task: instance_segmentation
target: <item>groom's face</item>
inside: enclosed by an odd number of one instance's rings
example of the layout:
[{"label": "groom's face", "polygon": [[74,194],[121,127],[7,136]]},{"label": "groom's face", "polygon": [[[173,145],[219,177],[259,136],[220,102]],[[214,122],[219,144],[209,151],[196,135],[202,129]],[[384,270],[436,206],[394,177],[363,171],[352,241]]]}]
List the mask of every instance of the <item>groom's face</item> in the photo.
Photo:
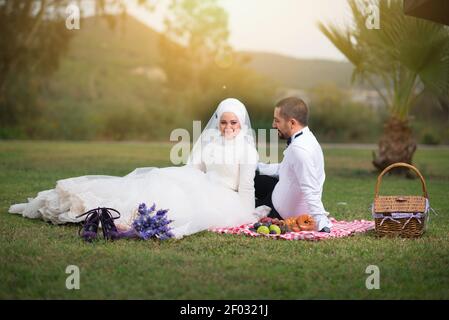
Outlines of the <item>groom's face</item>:
[{"label": "groom's face", "polygon": [[279,138],[282,139],[288,139],[291,135],[291,125],[289,121],[283,117],[280,113],[280,108],[276,107],[274,111],[273,128],[277,129]]}]

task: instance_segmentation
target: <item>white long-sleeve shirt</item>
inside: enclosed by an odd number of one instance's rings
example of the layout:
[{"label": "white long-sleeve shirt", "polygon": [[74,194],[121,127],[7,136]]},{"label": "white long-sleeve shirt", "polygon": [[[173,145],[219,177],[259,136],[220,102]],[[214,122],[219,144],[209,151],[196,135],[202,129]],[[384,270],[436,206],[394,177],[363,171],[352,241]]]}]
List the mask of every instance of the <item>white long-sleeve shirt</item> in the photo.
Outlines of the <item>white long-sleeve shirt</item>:
[{"label": "white long-sleeve shirt", "polygon": [[294,139],[284,152],[284,156],[283,161],[279,164],[265,164],[259,163],[258,169],[261,174],[272,176],[278,176],[279,180],[274,189],[272,195],[272,201],[275,208],[284,219],[289,217],[296,216],[303,214],[309,214],[313,217],[317,224],[317,230],[321,230],[324,227],[331,227],[331,223],[327,217],[329,213],[325,210],[321,199],[325,177],[323,152],[318,142],[313,134],[307,126],[301,130],[295,133],[303,132],[303,134]]}]

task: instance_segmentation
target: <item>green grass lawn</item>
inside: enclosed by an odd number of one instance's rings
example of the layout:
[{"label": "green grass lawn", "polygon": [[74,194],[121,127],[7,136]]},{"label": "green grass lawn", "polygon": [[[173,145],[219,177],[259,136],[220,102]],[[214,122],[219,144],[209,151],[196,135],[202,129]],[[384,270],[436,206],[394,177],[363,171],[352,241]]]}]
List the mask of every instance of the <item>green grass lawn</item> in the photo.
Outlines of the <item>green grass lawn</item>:
[{"label": "green grass lawn", "polygon": [[[53,188],[58,179],[90,174],[125,175],[137,167],[154,166],[169,166],[170,145],[153,143],[29,142],[0,142],[0,164],[1,204],[0,223],[0,298],[41,298],[60,299],[100,298],[163,299],[449,299],[449,149],[421,149],[416,152],[415,163],[426,178],[432,207],[439,212],[439,216],[432,216],[427,233],[421,239],[378,239],[371,233],[357,235],[352,237],[318,242],[273,240],[202,232],[182,239],[163,242],[122,240],[108,243],[101,241],[91,244],[84,243],[77,235],[78,227],[74,225],[57,226],[7,213],[9,206],[35,196],[40,191]],[[326,208],[337,219],[370,219],[369,206],[372,201],[377,174],[371,171],[371,150],[346,148],[325,148],[326,178],[323,201]],[[419,180],[386,177],[381,189],[384,194],[421,194]],[[67,265],[78,265],[81,271],[80,290],[68,290],[65,286]],[[380,269],[380,290],[368,290],[365,286],[367,265],[377,265]]]}]

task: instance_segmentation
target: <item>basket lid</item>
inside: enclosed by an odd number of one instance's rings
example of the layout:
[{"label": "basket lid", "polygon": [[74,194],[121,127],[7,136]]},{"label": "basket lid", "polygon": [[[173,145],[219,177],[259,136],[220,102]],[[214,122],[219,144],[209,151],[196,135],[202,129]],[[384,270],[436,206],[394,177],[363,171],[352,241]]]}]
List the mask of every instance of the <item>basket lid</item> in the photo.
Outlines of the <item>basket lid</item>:
[{"label": "basket lid", "polygon": [[374,199],[374,209],[373,207],[375,213],[390,213],[397,212],[420,213],[424,213],[426,210],[426,198],[422,196],[379,196]]}]

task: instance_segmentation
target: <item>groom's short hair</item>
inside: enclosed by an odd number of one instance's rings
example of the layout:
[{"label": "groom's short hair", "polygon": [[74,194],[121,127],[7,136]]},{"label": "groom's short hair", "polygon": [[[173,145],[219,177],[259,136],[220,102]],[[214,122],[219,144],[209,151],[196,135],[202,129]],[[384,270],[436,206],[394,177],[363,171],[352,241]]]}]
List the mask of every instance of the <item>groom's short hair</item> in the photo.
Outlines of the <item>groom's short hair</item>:
[{"label": "groom's short hair", "polygon": [[295,97],[290,97],[280,100],[276,105],[276,107],[280,108],[280,115],[285,119],[290,119],[292,118],[297,120],[300,124],[304,126],[308,126],[308,107],[306,103],[302,99]]}]

